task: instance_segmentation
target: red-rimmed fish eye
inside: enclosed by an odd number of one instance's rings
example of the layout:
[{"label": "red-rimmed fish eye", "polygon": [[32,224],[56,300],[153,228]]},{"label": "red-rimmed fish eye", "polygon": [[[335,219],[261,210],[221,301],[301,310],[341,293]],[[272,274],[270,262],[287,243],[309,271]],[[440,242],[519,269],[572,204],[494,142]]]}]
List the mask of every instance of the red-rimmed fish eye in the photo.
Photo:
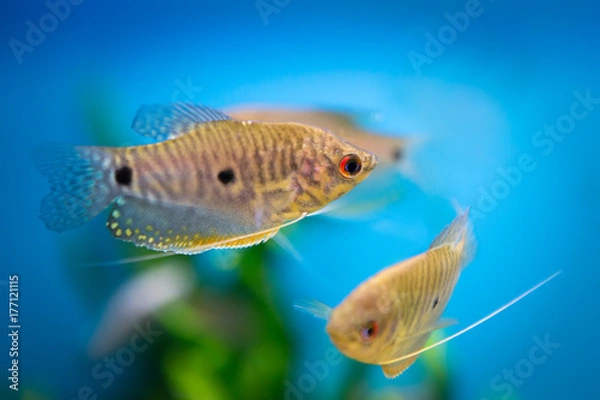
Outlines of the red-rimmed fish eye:
[{"label": "red-rimmed fish eye", "polygon": [[362,162],[359,156],[354,154],[350,154],[343,157],[339,164],[339,170],[342,175],[347,178],[350,178],[357,175],[361,171],[362,167]]},{"label": "red-rimmed fish eye", "polygon": [[369,342],[373,340],[377,337],[379,328],[377,322],[373,321],[370,321],[362,327],[361,332],[361,336],[364,341]]}]

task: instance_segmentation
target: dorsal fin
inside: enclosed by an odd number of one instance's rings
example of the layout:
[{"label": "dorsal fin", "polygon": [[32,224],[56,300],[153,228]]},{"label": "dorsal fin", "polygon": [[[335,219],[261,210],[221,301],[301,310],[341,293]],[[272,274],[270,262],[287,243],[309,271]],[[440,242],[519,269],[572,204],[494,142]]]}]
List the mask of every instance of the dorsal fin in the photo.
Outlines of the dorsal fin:
[{"label": "dorsal fin", "polygon": [[187,133],[194,125],[215,121],[231,120],[231,118],[220,111],[206,106],[190,103],[169,103],[165,104],[154,104],[141,106],[137,112],[131,127],[140,134],[161,141],[174,138]]},{"label": "dorsal fin", "polygon": [[473,233],[473,227],[468,217],[470,208],[468,208],[456,217],[451,224],[444,228],[431,244],[429,249],[433,249],[437,247],[446,246],[451,246],[452,249],[460,254],[461,260],[461,264],[463,267],[471,261],[474,255],[476,244]]},{"label": "dorsal fin", "polygon": [[440,246],[447,245],[456,246],[467,237],[472,234],[471,232],[472,228],[468,219],[469,209],[468,207],[467,210],[458,215],[452,222],[452,223],[444,228],[431,244],[429,248],[430,249]]}]

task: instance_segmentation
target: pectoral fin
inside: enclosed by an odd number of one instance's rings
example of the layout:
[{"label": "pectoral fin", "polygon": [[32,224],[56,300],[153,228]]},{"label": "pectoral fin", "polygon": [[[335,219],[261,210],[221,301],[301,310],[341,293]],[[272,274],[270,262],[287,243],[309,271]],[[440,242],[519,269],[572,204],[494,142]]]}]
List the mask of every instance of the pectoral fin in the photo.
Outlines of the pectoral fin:
[{"label": "pectoral fin", "polygon": [[301,311],[311,314],[315,317],[321,319],[328,320],[333,308],[321,302],[314,299],[301,299],[294,302],[294,308]]},{"label": "pectoral fin", "polygon": [[442,319],[432,324],[427,326],[422,329],[405,337],[405,339],[411,339],[418,336],[426,335],[430,335],[434,331],[446,328],[450,326],[458,324],[458,321],[455,319],[449,318],[447,319]]}]

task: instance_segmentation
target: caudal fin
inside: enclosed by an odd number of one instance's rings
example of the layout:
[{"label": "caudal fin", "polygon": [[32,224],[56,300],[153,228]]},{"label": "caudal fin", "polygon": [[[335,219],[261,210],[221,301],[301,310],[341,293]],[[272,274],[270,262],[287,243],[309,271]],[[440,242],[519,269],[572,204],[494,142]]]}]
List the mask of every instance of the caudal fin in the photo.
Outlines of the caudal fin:
[{"label": "caudal fin", "polygon": [[398,139],[400,144],[394,152],[394,162],[396,170],[400,172],[400,174],[414,182],[420,186],[422,185],[424,178],[421,176],[418,163],[418,159],[421,153],[426,150],[427,143],[429,142],[430,138],[423,134],[418,135],[406,136]]},{"label": "caudal fin", "polygon": [[456,217],[451,224],[444,228],[434,240],[430,246],[430,249],[446,245],[451,247],[462,255],[462,264],[463,266],[470,262],[474,255],[476,245],[471,222],[468,217],[470,208],[468,208]]},{"label": "caudal fin", "polygon": [[61,144],[45,144],[34,149],[32,157],[37,169],[48,179],[50,186],[50,194],[43,198],[40,209],[40,217],[48,229],[61,232],[74,228],[86,222],[106,208],[116,197],[115,190],[110,184],[107,168],[110,163],[106,162],[110,154],[98,148],[90,147],[78,147]]}]

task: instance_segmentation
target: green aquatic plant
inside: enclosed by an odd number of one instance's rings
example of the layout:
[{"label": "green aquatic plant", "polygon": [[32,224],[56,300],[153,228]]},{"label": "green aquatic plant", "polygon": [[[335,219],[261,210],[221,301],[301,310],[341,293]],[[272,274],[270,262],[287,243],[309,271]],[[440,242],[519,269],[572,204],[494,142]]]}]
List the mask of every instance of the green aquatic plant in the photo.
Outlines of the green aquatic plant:
[{"label": "green aquatic plant", "polygon": [[264,245],[244,250],[238,267],[239,279],[235,285],[218,293],[208,287],[199,287],[197,292],[187,302],[180,302],[163,310],[157,317],[168,336],[162,365],[165,379],[170,391],[186,398],[235,399],[283,398],[283,382],[290,367],[292,343],[286,325],[277,312],[277,305],[265,273],[267,266],[267,250]]}]

